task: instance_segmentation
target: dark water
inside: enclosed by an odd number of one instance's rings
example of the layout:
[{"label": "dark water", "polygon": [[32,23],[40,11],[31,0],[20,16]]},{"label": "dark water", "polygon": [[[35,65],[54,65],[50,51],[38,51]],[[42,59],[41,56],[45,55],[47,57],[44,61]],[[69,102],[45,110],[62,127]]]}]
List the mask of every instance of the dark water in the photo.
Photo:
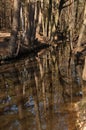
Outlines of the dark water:
[{"label": "dark water", "polygon": [[42,55],[38,57],[33,56],[29,56],[29,57],[18,61],[18,62],[13,63],[0,66],[0,130],[86,130],[86,94],[85,87],[81,81],[79,73],[77,74],[76,75],[75,68],[73,61],[69,69],[68,64],[69,56],[67,50],[64,51],[64,54],[62,54],[61,50],[57,51],[50,48],[46,51],[44,51]]}]

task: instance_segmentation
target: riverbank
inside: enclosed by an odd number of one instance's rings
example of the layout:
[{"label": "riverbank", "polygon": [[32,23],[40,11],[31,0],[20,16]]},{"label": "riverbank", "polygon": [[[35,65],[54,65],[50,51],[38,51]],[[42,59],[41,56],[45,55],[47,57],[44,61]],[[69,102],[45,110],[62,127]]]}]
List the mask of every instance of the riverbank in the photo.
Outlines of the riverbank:
[{"label": "riverbank", "polygon": [[16,52],[17,54],[13,56],[10,56],[9,53],[9,42],[11,35],[9,32],[0,32],[0,61],[2,65],[3,62],[1,61],[5,61],[9,60],[7,61],[16,59],[20,58],[19,59],[23,57],[27,56],[32,53],[32,54],[36,55],[36,56],[41,54],[40,52],[38,55],[38,51],[39,52],[42,50],[43,53],[43,50],[49,47],[50,46],[49,41],[47,38],[43,37],[40,35],[36,35],[36,39],[34,40],[32,45],[29,47],[24,44],[20,43],[18,43],[18,42],[22,42],[21,41],[17,41],[17,46],[17,51],[19,52]]}]

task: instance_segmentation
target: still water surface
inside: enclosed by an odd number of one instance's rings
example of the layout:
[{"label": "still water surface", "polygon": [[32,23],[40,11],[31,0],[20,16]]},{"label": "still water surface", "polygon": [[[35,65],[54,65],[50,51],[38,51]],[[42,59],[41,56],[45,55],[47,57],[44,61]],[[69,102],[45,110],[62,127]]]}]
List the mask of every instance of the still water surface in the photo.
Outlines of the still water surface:
[{"label": "still water surface", "polygon": [[77,76],[75,81],[75,74],[74,65],[72,68],[71,75],[70,73],[70,69],[68,72],[68,67],[67,63],[63,60],[65,58],[61,56],[60,51],[57,55],[57,51],[50,49],[47,50],[47,51],[43,53],[40,57],[30,56],[26,58],[13,63],[8,64],[0,66],[0,130],[86,130],[86,100],[86,95],[85,86],[81,85],[79,76]]}]

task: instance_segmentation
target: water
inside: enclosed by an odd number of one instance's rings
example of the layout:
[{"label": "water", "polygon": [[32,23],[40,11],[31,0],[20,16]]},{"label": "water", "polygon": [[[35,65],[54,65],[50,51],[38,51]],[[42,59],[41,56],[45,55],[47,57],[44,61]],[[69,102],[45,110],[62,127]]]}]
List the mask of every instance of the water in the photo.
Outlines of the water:
[{"label": "water", "polygon": [[26,58],[13,63],[0,66],[0,130],[86,130],[86,93],[85,86],[80,82],[81,80],[79,74],[76,75],[75,72],[74,63],[71,72],[68,66],[68,57],[65,56],[67,52],[66,50],[63,56],[60,51],[54,50],[49,48],[46,52],[44,50],[44,52],[40,57],[30,56]]}]

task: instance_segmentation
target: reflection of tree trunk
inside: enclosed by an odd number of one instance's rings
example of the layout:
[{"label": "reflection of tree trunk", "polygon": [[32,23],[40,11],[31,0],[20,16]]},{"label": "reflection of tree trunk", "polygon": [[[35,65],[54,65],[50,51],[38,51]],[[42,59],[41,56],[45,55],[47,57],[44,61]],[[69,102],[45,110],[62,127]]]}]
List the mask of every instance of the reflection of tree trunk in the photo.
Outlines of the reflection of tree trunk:
[{"label": "reflection of tree trunk", "polygon": [[35,107],[36,115],[36,120],[37,126],[37,130],[41,130],[41,123],[40,114],[38,101],[38,96],[36,92],[36,96],[34,96]]},{"label": "reflection of tree trunk", "polygon": [[44,78],[43,80],[44,76],[44,73],[43,66],[40,59],[38,57],[37,60],[39,65],[41,78],[42,84],[42,91],[44,104],[44,109],[46,112],[46,96],[45,89]]},{"label": "reflection of tree trunk", "polygon": [[28,128],[28,121],[26,117],[24,120],[24,124],[22,121],[20,124],[20,130],[27,130]]},{"label": "reflection of tree trunk", "polygon": [[49,80],[50,80],[50,83],[51,81],[49,88],[50,86],[50,90],[49,103],[49,130],[52,130],[53,129],[52,125],[53,127],[52,123],[53,125],[53,107],[54,103],[53,100],[54,102],[53,97],[53,92],[52,79],[52,73]]},{"label": "reflection of tree trunk", "polygon": [[[47,126],[49,130],[53,130],[53,106],[51,106],[53,105],[49,106],[49,110],[47,116],[48,116],[47,119],[48,117],[47,124],[48,122]],[[52,99],[50,95],[50,99],[49,102],[52,102]],[[51,93],[51,95],[52,95],[52,94]]]},{"label": "reflection of tree trunk", "polygon": [[35,83],[35,87],[33,89],[34,102],[35,106],[36,116],[36,121],[37,125],[35,126],[37,126],[37,130],[41,130],[41,123],[40,116],[39,105],[38,94],[39,96],[38,91],[38,78],[36,72],[34,72]]},{"label": "reflection of tree trunk", "polygon": [[49,126],[47,126],[49,130],[52,130],[53,129],[52,125],[53,127],[52,123],[53,125],[53,108],[54,102],[53,98],[54,100],[53,95],[54,97],[53,92],[53,86],[52,81],[53,83],[52,79],[53,81],[53,73],[51,72],[53,72],[52,68],[53,70],[52,65],[50,69],[50,66],[52,61],[50,52],[49,54],[49,58],[48,56],[49,60],[48,62],[48,66],[47,70],[48,68],[49,78],[48,76],[49,84],[49,95],[48,100],[49,104],[48,102],[48,108],[49,110],[47,114],[48,118],[47,122],[48,124],[47,125]]},{"label": "reflection of tree trunk", "polygon": [[23,119],[23,113],[22,104],[20,102],[18,105],[19,117],[21,119]]},{"label": "reflection of tree trunk", "polygon": [[15,67],[15,71],[13,71],[14,78],[15,80],[14,85],[15,83],[15,90],[16,98],[16,102],[18,106],[18,108],[19,118],[22,119],[23,117],[23,107],[22,109],[23,101],[23,89],[21,84],[20,83],[19,75],[17,74],[19,74],[17,69]]},{"label": "reflection of tree trunk", "polygon": [[36,87],[37,95],[38,93],[38,79],[37,72],[34,72],[34,75]]},{"label": "reflection of tree trunk", "polygon": [[[32,63],[34,73],[33,77],[34,75],[34,83],[35,81],[34,85],[33,90],[32,88],[33,92],[34,102],[36,114],[36,121],[37,125],[36,123],[37,129],[37,130],[41,130],[41,123],[40,116],[39,103],[39,98],[38,94],[39,96],[38,85],[39,87],[38,80],[38,76],[37,71],[38,70],[34,69],[34,65]],[[34,60],[35,60],[35,59],[34,58]]]},{"label": "reflection of tree trunk", "polygon": [[11,37],[9,45],[10,53],[12,55],[14,55],[16,50],[16,45],[17,37],[19,29],[20,13],[20,0],[14,0],[14,14],[13,19],[12,30]]},{"label": "reflection of tree trunk", "polygon": [[23,96],[21,86],[19,87],[20,86],[16,86],[16,95],[18,106],[19,118],[22,119],[23,117],[23,113],[22,110],[23,112],[22,106]]}]

